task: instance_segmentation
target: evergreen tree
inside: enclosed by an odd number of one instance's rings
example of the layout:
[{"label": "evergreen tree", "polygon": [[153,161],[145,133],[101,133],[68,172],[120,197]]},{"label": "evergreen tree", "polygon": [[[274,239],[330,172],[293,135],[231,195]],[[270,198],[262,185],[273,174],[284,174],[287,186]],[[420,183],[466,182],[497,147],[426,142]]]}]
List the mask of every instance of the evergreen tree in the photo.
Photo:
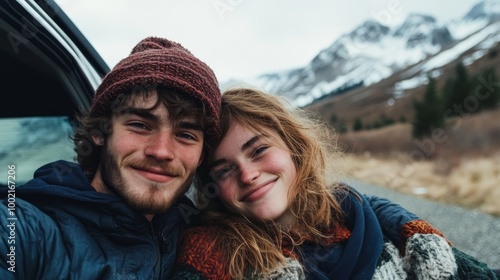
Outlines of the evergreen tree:
[{"label": "evergreen tree", "polygon": [[[470,94],[471,96],[471,88],[469,79],[466,68],[461,62],[456,65],[455,71],[455,78],[452,86],[448,85],[445,86],[445,96],[446,94],[445,108],[452,108],[456,105],[463,105]],[[446,87],[451,87],[451,91],[449,88]]]},{"label": "evergreen tree", "polygon": [[414,101],[413,104],[415,115],[413,125],[413,137],[420,138],[424,136],[430,135],[433,129],[441,127],[444,125],[443,112],[443,108],[441,99],[438,95],[436,88],[436,80],[429,76],[428,79],[429,81],[422,101],[420,102]]},{"label": "evergreen tree", "polygon": [[353,131],[359,131],[363,129],[363,125],[361,120],[360,118],[356,118],[354,123],[353,126]]},{"label": "evergreen tree", "polygon": [[334,113],[330,118],[330,122],[333,126],[334,125],[337,123],[338,119],[338,118]]},{"label": "evergreen tree", "polygon": [[333,128],[340,133],[344,133],[348,131],[348,129],[347,125],[344,121],[340,119],[334,114],[330,117],[330,123]]},{"label": "evergreen tree", "polygon": [[442,92],[443,106],[445,111],[446,110],[452,109],[453,101],[452,101],[454,93],[455,87],[455,80],[451,78],[448,78],[445,83]]},{"label": "evergreen tree", "polygon": [[500,83],[495,73],[494,68],[489,68],[481,73],[474,79],[475,83],[473,87],[474,92],[473,93],[479,101],[480,109],[488,109],[495,108],[499,104],[500,100],[500,89],[499,85]]},{"label": "evergreen tree", "polygon": [[382,119],[383,126],[388,126],[394,124],[395,122],[394,120],[385,116],[383,116]]}]

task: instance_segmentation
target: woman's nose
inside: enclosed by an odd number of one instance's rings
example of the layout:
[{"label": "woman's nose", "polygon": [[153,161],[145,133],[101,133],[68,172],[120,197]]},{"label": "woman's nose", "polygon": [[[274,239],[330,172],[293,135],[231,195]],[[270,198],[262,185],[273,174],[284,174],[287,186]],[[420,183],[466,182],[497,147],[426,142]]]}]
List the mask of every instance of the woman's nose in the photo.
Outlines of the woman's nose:
[{"label": "woman's nose", "polygon": [[260,173],[258,167],[252,164],[248,163],[241,165],[239,169],[240,175],[239,173],[240,180],[242,183],[247,184],[251,184],[259,177]]}]

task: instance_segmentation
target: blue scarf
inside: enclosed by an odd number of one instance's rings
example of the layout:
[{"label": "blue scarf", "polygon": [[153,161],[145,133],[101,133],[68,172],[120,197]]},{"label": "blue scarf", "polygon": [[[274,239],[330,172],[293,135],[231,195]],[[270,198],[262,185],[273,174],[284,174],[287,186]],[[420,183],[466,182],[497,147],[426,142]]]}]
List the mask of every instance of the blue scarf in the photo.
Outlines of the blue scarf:
[{"label": "blue scarf", "polygon": [[382,231],[374,212],[370,206],[369,202],[360,194],[361,202],[355,194],[351,193],[341,202],[341,206],[346,216],[346,226],[351,231],[351,235],[348,241],[344,244],[333,244],[329,246],[324,246],[309,242],[302,245],[300,249],[300,255],[307,274],[307,279],[316,280],[339,279],[371,279],[375,271],[377,263],[381,254],[383,246],[383,236]]}]

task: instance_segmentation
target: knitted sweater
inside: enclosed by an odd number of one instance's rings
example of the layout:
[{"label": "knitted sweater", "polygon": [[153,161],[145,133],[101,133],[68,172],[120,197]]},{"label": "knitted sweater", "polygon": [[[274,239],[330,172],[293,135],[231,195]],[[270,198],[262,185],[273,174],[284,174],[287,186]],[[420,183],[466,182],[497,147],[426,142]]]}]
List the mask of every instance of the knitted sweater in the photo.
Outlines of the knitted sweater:
[{"label": "knitted sweater", "polygon": [[[308,241],[294,250],[294,254],[288,254],[287,262],[267,275],[249,276],[245,279],[392,279],[497,279],[494,273],[483,263],[453,247],[437,229],[400,206],[384,199],[372,197],[363,197],[364,212],[358,211],[352,215],[352,205],[357,206],[358,200],[351,198],[341,204],[348,215],[345,225],[334,229],[332,236],[324,247]],[[221,253],[224,249],[223,238],[216,238],[219,230],[207,226],[192,228],[184,233],[184,242],[180,245],[174,279],[233,279],[229,273],[229,265],[222,260]],[[355,223],[370,224],[370,229],[364,228],[364,233],[377,226],[369,223],[370,217],[373,213],[380,228],[360,238]],[[358,241],[362,239],[371,241],[370,242]],[[380,244],[377,242],[380,232]]]}]

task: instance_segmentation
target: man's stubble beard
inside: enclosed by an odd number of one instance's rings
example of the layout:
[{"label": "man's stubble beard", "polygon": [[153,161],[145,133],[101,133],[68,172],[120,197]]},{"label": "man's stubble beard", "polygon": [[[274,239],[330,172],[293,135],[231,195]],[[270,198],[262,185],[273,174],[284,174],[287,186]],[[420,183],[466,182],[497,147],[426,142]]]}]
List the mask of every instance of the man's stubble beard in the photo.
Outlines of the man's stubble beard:
[{"label": "man's stubble beard", "polygon": [[[174,186],[164,186],[160,183],[154,182],[150,182],[148,186],[139,187],[127,185],[131,182],[125,182],[116,158],[110,150],[108,145],[105,143],[101,156],[100,173],[103,184],[111,191],[124,200],[129,207],[143,214],[157,214],[162,213],[169,209],[172,204],[181,196],[182,196],[189,186],[193,176],[190,176],[186,182],[174,192],[168,192],[169,198],[163,200],[158,203],[155,203],[154,195],[164,195],[165,188],[174,188]],[[157,193],[151,193],[144,195],[132,192],[132,190],[141,188],[146,189],[151,189],[164,190]],[[124,166],[128,166],[129,163],[124,162]],[[146,165],[143,163],[136,163],[142,165]]]}]

